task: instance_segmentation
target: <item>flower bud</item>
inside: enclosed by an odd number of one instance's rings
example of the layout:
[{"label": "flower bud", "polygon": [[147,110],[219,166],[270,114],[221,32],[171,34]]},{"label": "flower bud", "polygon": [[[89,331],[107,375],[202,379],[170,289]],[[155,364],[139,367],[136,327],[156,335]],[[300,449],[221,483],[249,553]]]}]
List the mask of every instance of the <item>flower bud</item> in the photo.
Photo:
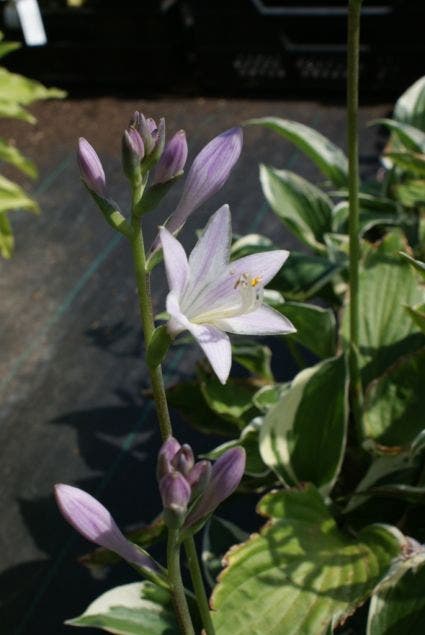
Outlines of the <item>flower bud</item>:
[{"label": "flower bud", "polygon": [[180,443],[173,437],[168,437],[161,447],[158,454],[157,467],[157,478],[159,482],[163,476],[172,471],[172,467],[171,462],[177,453],[181,448]]},{"label": "flower bud", "polygon": [[143,141],[139,133],[135,128],[130,126],[127,130],[124,131],[122,142],[122,159],[124,171],[126,175],[131,180],[139,168],[142,160],[143,160],[145,151]]},{"label": "flower bud", "polygon": [[238,486],[242,478],[244,472],[246,459],[246,454],[244,449],[240,447],[236,447],[225,452],[214,464],[212,468],[211,478],[202,496],[190,513],[186,520],[185,525],[187,527],[193,526],[213,512],[220,503],[231,495]]},{"label": "flower bud", "polygon": [[176,454],[171,462],[172,465],[175,469],[186,477],[194,465],[194,457],[193,452],[191,448],[188,444],[184,444]]},{"label": "flower bud", "polygon": [[137,123],[136,127],[143,141],[144,145],[145,152],[145,156],[149,156],[154,148],[155,144],[155,138],[156,124],[154,120],[150,118],[147,120],[143,114],[136,112],[133,118],[137,118]]},{"label": "flower bud", "polygon": [[104,171],[100,160],[95,150],[87,140],[81,137],[78,144],[77,159],[82,180],[83,180],[88,188],[100,197],[104,198],[106,195],[106,180]]},{"label": "flower bud", "polygon": [[154,178],[154,183],[164,183],[172,179],[182,173],[187,159],[188,149],[185,132],[180,129],[167,144],[156,168]]},{"label": "flower bud", "polygon": [[188,474],[187,479],[192,489],[192,500],[198,496],[204,491],[208,484],[210,480],[212,471],[212,467],[210,462],[206,460],[201,460],[195,464]]},{"label": "flower bud", "polygon": [[167,524],[171,527],[175,527],[180,526],[183,522],[184,518],[191,495],[191,489],[189,484],[181,473],[173,471],[163,476],[160,482],[159,487],[164,510],[164,518]]},{"label": "flower bud", "polygon": [[63,484],[56,484],[55,489],[55,497],[60,510],[67,522],[86,539],[120,555],[123,559],[138,566],[154,570],[158,569],[154,561],[147,555],[141,552],[134,544],[127,540],[117,526],[109,511],[98,501],[89,494],[78,488]]}]

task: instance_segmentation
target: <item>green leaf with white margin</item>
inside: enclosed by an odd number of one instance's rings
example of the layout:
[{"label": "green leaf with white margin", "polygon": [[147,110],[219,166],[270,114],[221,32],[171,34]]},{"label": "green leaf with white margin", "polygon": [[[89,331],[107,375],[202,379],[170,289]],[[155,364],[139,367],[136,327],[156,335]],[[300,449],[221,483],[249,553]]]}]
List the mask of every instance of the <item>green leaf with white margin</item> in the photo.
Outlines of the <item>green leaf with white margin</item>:
[{"label": "green leaf with white margin", "polygon": [[401,560],[394,568],[394,572],[379,587],[372,597],[369,610],[367,629],[367,635],[423,635],[425,620],[425,550],[418,546],[411,557]]},{"label": "green leaf with white margin", "polygon": [[297,330],[297,332],[284,337],[297,342],[309,350],[322,359],[334,356],[336,352],[336,323],[334,314],[332,310],[310,304],[291,302],[287,302],[275,308],[279,311],[293,323]]},{"label": "green leaf with white margin", "polygon": [[425,177],[425,155],[423,154],[411,152],[389,152],[384,155],[384,157],[390,159],[393,164],[405,171],[411,172],[421,177]]},{"label": "green leaf with white margin", "polygon": [[14,244],[14,239],[11,225],[9,220],[6,214],[0,212],[0,254],[3,258],[7,259],[11,258],[13,252]]},{"label": "green leaf with white margin", "polygon": [[400,122],[409,124],[425,132],[425,75],[419,79],[404,92],[396,102],[394,110],[394,119]]},{"label": "green leaf with white margin", "polygon": [[307,486],[300,490],[279,491],[267,495],[259,502],[258,513],[270,518],[259,534],[255,534],[245,543],[230,550],[226,557],[227,567],[221,575],[212,597],[213,619],[217,635],[325,635],[330,623],[339,624],[364,602],[387,573],[392,561],[399,556],[404,537],[396,528],[380,525],[370,525],[355,538],[340,531],[314,486]]},{"label": "green leaf with white margin", "polygon": [[373,439],[381,445],[390,446],[397,446],[407,448],[424,427],[425,395],[423,388],[425,373],[425,347],[416,352],[402,357],[381,376],[372,382],[368,387],[365,393],[363,428],[365,436]]},{"label": "green leaf with white margin", "polygon": [[35,165],[31,160],[27,158],[14,146],[5,142],[4,140],[0,138],[0,160],[9,163],[17,168],[30,177],[35,179],[37,176],[37,169]]},{"label": "green leaf with white margin", "polygon": [[175,635],[179,634],[179,628],[175,619],[170,597],[166,591],[147,582],[136,582],[117,587],[108,591],[92,602],[81,616],[67,621],[66,624],[74,626],[98,628],[117,635]]},{"label": "green leaf with white margin", "polygon": [[389,129],[404,146],[408,150],[420,153],[425,153],[425,132],[417,128],[406,123],[402,123],[392,119],[384,119],[386,118],[373,121],[370,125],[382,125]]},{"label": "green leaf with white margin", "polygon": [[332,213],[333,203],[325,193],[305,179],[292,172],[285,170],[278,170],[261,164],[260,169],[260,180],[265,197],[272,209],[293,234],[313,249],[323,253],[327,251],[323,241],[324,234],[332,231]]},{"label": "green leaf with white margin", "polygon": [[201,373],[200,381],[202,394],[209,408],[220,417],[242,429],[258,413],[253,403],[252,398],[259,387],[247,379],[231,379],[224,385],[214,376]]},{"label": "green leaf with white margin", "polygon": [[415,259],[408,254],[403,252],[399,252],[400,257],[401,256],[419,272],[424,280],[425,280],[425,263],[416,259]]},{"label": "green leaf with white margin", "polygon": [[272,469],[289,485],[306,481],[314,483],[323,494],[329,494],[337,478],[343,458],[346,442],[348,415],[348,379],[345,358],[341,356],[327,360],[300,372],[293,381],[290,388],[284,393],[280,400],[266,415],[260,431],[260,451],[263,461]]},{"label": "green leaf with white margin", "polygon": [[[365,386],[379,376],[403,354],[419,349],[424,343],[424,337],[419,328],[406,314],[405,306],[415,305],[424,301],[424,292],[418,284],[417,277],[412,269],[398,257],[398,252],[406,247],[405,240],[401,232],[393,231],[376,247],[372,247],[362,266],[360,273],[359,298],[360,313],[359,318],[359,358],[362,374],[362,379]],[[348,342],[349,324],[348,303],[343,316],[342,332],[344,339]]]},{"label": "green leaf with white margin", "polygon": [[396,184],[393,189],[395,198],[404,206],[410,208],[425,204],[425,180],[421,179],[411,179],[402,183]]},{"label": "green leaf with white margin", "polygon": [[261,125],[274,131],[296,145],[299,149],[313,161],[326,177],[330,179],[337,187],[347,185],[348,179],[348,162],[344,152],[323,135],[315,130],[305,125],[295,121],[273,117],[263,117],[265,118],[252,119],[245,123],[252,125]]},{"label": "green leaf with white margin", "polygon": [[26,194],[20,186],[1,175],[0,176],[0,213],[16,210],[24,210],[31,211],[35,213],[39,212],[38,204]]}]

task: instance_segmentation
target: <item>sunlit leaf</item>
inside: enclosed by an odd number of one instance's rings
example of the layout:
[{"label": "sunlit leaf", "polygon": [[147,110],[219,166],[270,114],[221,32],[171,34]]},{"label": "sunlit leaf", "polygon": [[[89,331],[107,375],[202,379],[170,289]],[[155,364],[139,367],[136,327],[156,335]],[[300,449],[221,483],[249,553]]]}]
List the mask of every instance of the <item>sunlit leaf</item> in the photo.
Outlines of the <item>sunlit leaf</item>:
[{"label": "sunlit leaf", "polygon": [[217,635],[245,635],[249,634],[274,635],[325,635],[330,625],[341,622],[364,602],[387,573],[392,562],[399,555],[403,538],[396,529],[381,525],[370,525],[355,538],[340,531],[316,490],[311,486],[299,490],[281,491],[266,495],[257,508],[261,514],[271,518],[259,535],[255,534],[245,543],[231,550],[226,557],[227,567],[221,575],[212,597],[214,623]]},{"label": "sunlit leaf", "polygon": [[418,128],[425,132],[425,75],[419,79],[404,92],[396,102],[394,110],[394,118],[400,122],[409,124]]},{"label": "sunlit leaf", "polygon": [[344,153],[326,137],[312,128],[298,122],[276,117],[263,117],[265,118],[251,119],[246,124],[255,125],[261,125],[274,131],[296,145],[297,147],[313,161],[326,177],[330,179],[336,186],[343,186],[347,184],[348,176],[348,162]]}]

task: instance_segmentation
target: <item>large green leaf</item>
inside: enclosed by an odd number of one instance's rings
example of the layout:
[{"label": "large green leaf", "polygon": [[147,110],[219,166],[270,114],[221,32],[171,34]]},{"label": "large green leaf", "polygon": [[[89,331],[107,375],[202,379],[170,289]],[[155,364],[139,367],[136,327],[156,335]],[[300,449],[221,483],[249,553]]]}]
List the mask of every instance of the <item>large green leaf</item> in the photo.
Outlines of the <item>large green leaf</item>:
[{"label": "large green leaf", "polygon": [[[424,291],[419,285],[414,271],[406,262],[400,259],[398,253],[405,245],[399,233],[394,231],[386,236],[380,245],[372,248],[363,265],[360,275],[359,302],[360,309],[359,322],[359,350],[363,381],[365,385],[380,375],[403,354],[419,348],[425,342],[418,326],[407,316],[405,306],[418,305],[424,298]],[[348,339],[348,305],[343,318],[343,335]]]},{"label": "large green leaf", "polygon": [[370,384],[365,394],[365,413],[363,419],[364,433],[366,437],[372,438],[382,445],[404,447],[409,445],[424,427],[425,393],[423,389],[425,376],[425,347],[416,352],[402,357],[381,376]]},{"label": "large green leaf", "polygon": [[413,320],[425,334],[425,303],[422,304],[410,307],[406,307],[406,309]]},{"label": "large green leaf", "polygon": [[215,413],[222,418],[240,428],[243,428],[258,412],[253,403],[252,398],[255,393],[258,389],[258,385],[243,379],[230,379],[223,385],[215,376],[205,375],[201,382],[201,390],[208,407]]},{"label": "large green leaf", "polygon": [[425,554],[423,549],[418,549],[411,557],[400,561],[397,566],[395,574],[382,584],[372,598],[369,611],[367,630],[367,635],[423,635],[425,622]]},{"label": "large green leaf", "polygon": [[425,132],[425,76],[423,76],[407,89],[401,96],[396,103],[394,110],[394,118],[400,122],[409,124],[418,128]]},{"label": "large green leaf", "polygon": [[322,359],[335,355],[336,341],[336,326],[335,317],[333,311],[329,309],[325,309],[314,305],[294,302],[286,302],[276,308],[292,322],[297,329],[296,333],[284,337],[296,341]]},{"label": "large green leaf", "polygon": [[266,415],[260,431],[260,450],[263,461],[280,475],[286,483],[291,484],[306,481],[314,483],[322,492],[327,493],[331,490],[336,480],[342,461],[346,442],[348,411],[347,399],[348,381],[344,356],[327,360],[315,366],[302,371],[294,379],[291,386],[283,395],[278,403]]},{"label": "large green leaf", "polygon": [[265,118],[251,119],[247,123],[253,125],[260,125],[271,129],[279,134],[293,143],[314,162],[324,175],[328,178],[338,187],[346,185],[348,180],[348,162],[346,157],[342,150],[335,145],[327,138],[315,130],[305,125],[295,121],[273,117],[263,117]]},{"label": "large green leaf", "polygon": [[29,159],[28,159],[14,146],[5,142],[4,140],[0,138],[0,161],[4,161],[13,165],[32,178],[36,178],[37,174],[37,170],[35,164]]},{"label": "large green leaf", "polygon": [[393,164],[405,171],[411,172],[421,177],[425,177],[425,155],[423,154],[412,152],[387,152],[384,157],[390,159]]},{"label": "large green leaf", "polygon": [[36,202],[29,197],[27,195],[22,188],[13,182],[1,175],[0,176],[0,213],[15,210],[19,210],[23,209],[37,213],[39,212],[39,208]]},{"label": "large green leaf", "polygon": [[273,210],[276,214],[300,240],[321,253],[326,251],[323,239],[324,234],[332,230],[332,213],[333,203],[325,193],[305,179],[292,172],[285,170],[278,170],[261,164],[260,169],[260,180],[265,197]]},{"label": "large green leaf", "polygon": [[263,498],[258,509],[261,514],[271,518],[259,535],[255,534],[245,543],[231,550],[227,555],[227,567],[221,576],[212,597],[214,624],[218,635],[325,635],[330,624],[341,622],[365,601],[387,572],[393,559],[399,555],[402,536],[396,529],[381,525],[373,525],[363,530],[356,539],[341,532],[315,489],[311,485],[302,489],[271,493]]},{"label": "large green leaf", "polygon": [[395,184],[393,190],[395,198],[404,206],[409,208],[425,204],[425,180],[421,179],[409,179],[403,182]]},{"label": "large green leaf", "polygon": [[425,263],[416,259],[415,259],[408,254],[400,251],[400,255],[418,271],[421,275],[423,279],[424,281],[425,279]]},{"label": "large green leaf", "polygon": [[79,617],[69,620],[65,623],[75,626],[99,628],[105,631],[119,635],[178,635],[179,630],[171,604],[170,596],[166,591],[147,582],[136,582],[114,588],[106,592],[89,605],[85,612]]}]

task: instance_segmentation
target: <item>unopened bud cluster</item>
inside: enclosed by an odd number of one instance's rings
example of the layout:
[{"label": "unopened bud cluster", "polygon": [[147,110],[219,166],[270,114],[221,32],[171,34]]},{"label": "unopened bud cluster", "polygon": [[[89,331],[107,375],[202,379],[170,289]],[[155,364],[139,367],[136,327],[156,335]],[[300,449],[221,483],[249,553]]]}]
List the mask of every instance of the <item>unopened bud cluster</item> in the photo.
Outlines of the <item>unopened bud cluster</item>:
[{"label": "unopened bud cluster", "polygon": [[208,460],[195,461],[193,452],[189,445],[185,444],[181,445],[175,438],[171,437],[162,445],[158,456],[157,471],[158,483],[164,510],[164,517],[167,524],[171,527],[192,527],[207,517],[225,499],[232,494],[239,484],[245,468],[245,451],[239,447],[233,448],[224,453],[213,465]]}]

